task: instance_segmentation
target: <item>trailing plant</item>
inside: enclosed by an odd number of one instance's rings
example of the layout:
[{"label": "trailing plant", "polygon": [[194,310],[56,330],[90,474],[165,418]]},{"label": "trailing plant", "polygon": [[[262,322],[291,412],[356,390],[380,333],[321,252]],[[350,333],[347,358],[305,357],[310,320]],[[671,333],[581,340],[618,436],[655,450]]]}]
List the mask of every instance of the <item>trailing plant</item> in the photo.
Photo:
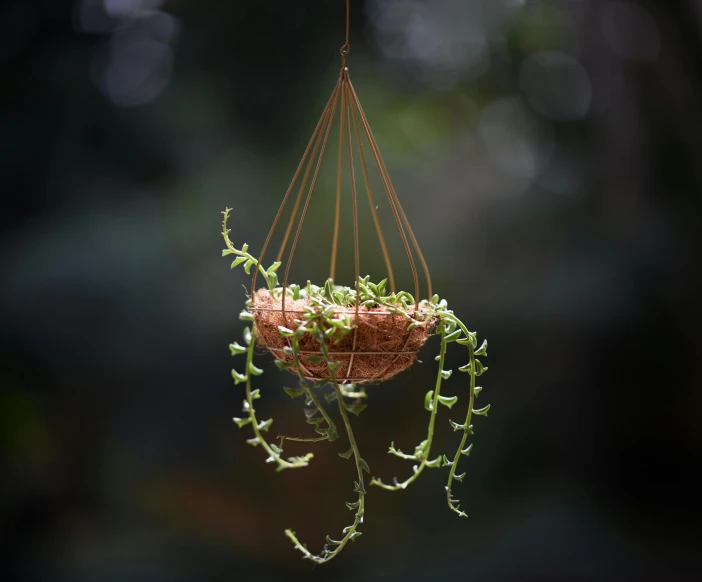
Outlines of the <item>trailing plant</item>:
[{"label": "trailing plant", "polygon": [[[250,298],[239,318],[254,325],[244,329],[243,345],[235,342],[229,346],[232,355],[245,357],[244,369],[231,371],[234,384],[244,384],[243,416],[233,418],[238,427],[250,427],[254,435],[246,441],[265,450],[267,462],[275,465],[277,471],[307,467],[313,458],[313,453],[288,457],[283,456],[285,441],[317,442],[338,440],[338,427],[326,407],[335,405],[348,443],[348,449],[339,453],[342,458],[353,459],[357,476],[352,489],[356,499],[345,504],[354,513],[353,522],[343,530],[339,540],[327,536],[326,543],[317,555],[309,551],[290,528],[285,533],[305,558],[320,564],[331,560],[350,542],[360,536],[359,526],[363,523],[367,490],[365,473],[369,478],[368,484],[392,491],[403,490],[416,481],[426,468],[449,468],[445,490],[448,507],[460,516],[467,517],[453,493],[454,481],[463,481],[467,472],[458,473],[461,458],[470,455],[474,444],[467,441],[474,433],[473,416],[487,416],[490,406],[475,409],[475,402],[482,389],[475,382],[487,369],[478,358],[487,356],[487,340],[478,345],[477,335],[470,331],[438,295],[418,302],[410,292],[388,292],[386,280],[374,284],[368,277],[358,278],[356,288],[334,285],[330,279],[319,287],[308,282],[305,286],[289,284],[284,289],[277,285],[277,271],[282,264],[275,262],[267,269],[261,266],[245,244],[239,249],[230,241],[227,225],[230,209],[225,209],[222,234],[226,246],[222,256],[236,255],[231,267],[243,266],[246,272],[257,268],[266,282],[267,290],[257,292],[274,307],[258,311]],[[411,474],[402,481],[395,478],[389,484],[373,476],[357,445],[349,415],[358,416],[366,407],[367,394],[363,386],[347,380],[361,355],[338,350],[353,337],[354,347],[365,315],[379,315],[400,322],[400,330],[406,333],[406,346],[417,330],[423,333],[418,346],[433,330],[441,337],[435,386],[424,396],[424,406],[429,413],[426,436],[414,449],[413,453],[405,453],[391,442],[388,453],[413,463]],[[313,427],[314,435],[304,437],[269,436],[273,419],[260,420],[256,413],[255,403],[261,396],[259,390],[252,388],[252,378],[264,372],[253,364],[257,333],[279,321],[286,323],[275,327],[278,342],[274,347],[270,342],[261,344],[274,354],[276,366],[298,375],[298,386],[284,389],[291,398],[302,398],[306,423]],[[459,397],[442,395],[443,384],[452,378],[453,370],[445,368],[445,355],[450,343],[462,346],[467,350],[467,362],[456,371],[468,374],[469,391],[466,413],[457,420],[446,418],[447,422],[461,437],[456,451],[451,455],[431,453],[440,409],[454,410]],[[392,364],[382,370],[396,370],[392,367],[401,356],[411,363],[415,357],[402,350],[388,354],[386,358]],[[283,300],[296,307],[288,312],[279,306]],[[371,381],[384,378],[380,372],[361,381]],[[309,349],[311,342],[317,347],[316,352]]]}]

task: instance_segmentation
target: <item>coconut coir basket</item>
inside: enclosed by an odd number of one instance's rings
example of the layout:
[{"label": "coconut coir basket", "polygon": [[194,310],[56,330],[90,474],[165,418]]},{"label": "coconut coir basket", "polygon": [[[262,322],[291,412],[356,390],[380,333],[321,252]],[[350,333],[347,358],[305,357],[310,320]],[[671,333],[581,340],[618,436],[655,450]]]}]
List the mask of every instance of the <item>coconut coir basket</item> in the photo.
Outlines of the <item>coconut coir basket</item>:
[{"label": "coconut coir basket", "polygon": [[[433,331],[434,322],[408,330],[410,322],[404,315],[390,312],[381,306],[369,308],[360,305],[357,319],[354,305],[335,309],[335,318],[346,312],[357,329],[354,348],[354,332],[349,333],[337,343],[330,339],[327,343],[330,359],[341,363],[335,375],[339,383],[364,383],[386,380],[411,366],[419,351]],[[294,329],[300,324],[300,316],[310,304],[308,299],[293,300],[288,297],[283,313],[280,299],[272,297],[268,290],[259,289],[249,310],[253,314],[257,345],[269,350],[277,359],[292,363],[293,355],[284,352],[284,348],[290,345],[289,340],[280,335],[278,326]],[[330,373],[326,362],[309,361],[310,357],[322,355],[316,339],[308,332],[300,337],[300,365],[308,379],[324,379],[330,377]],[[408,310],[408,315],[414,318],[414,306]],[[421,319],[423,311],[420,305],[419,314]],[[289,368],[290,372],[297,373],[294,368]]]}]

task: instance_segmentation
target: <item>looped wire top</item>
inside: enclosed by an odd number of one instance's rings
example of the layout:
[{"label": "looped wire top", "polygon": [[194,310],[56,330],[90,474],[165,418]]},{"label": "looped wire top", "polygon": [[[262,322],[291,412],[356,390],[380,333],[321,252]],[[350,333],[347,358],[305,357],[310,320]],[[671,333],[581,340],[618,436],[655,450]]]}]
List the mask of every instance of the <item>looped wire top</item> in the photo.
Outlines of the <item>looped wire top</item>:
[{"label": "looped wire top", "polygon": [[[349,0],[346,0],[346,39],[340,50],[342,61],[341,73],[286,192],[261,251],[258,261],[260,266],[294,188],[298,190],[276,258],[277,262],[284,262],[282,287],[287,288],[291,266],[307,214],[333,126],[337,120],[338,132],[336,199],[330,257],[329,279],[335,280],[341,218],[342,174],[348,174],[353,211],[352,219],[354,266],[354,284],[356,293],[355,314],[357,319],[359,310],[359,282],[361,274],[359,251],[359,225],[356,172],[360,169],[379,246],[384,261],[390,292],[396,293],[393,265],[381,226],[370,182],[366,154],[368,149],[377,170],[383,190],[387,197],[387,205],[398,231],[412,275],[415,304],[415,315],[417,317],[420,299],[420,286],[416,258],[423,269],[428,299],[432,297],[431,279],[427,265],[398,197],[365,113],[348,74],[346,62],[351,46],[349,39]],[[259,269],[254,269],[251,289],[253,302],[256,303],[256,281]],[[286,324],[286,293],[282,293],[281,309]],[[287,262],[282,257],[288,252]]]}]

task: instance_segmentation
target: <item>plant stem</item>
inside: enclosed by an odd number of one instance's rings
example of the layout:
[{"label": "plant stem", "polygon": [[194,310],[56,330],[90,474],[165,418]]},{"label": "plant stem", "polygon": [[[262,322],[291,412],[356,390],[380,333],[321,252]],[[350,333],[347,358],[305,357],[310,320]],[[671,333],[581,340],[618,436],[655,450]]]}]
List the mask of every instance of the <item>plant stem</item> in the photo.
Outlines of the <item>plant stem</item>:
[{"label": "plant stem", "polygon": [[444,327],[442,321],[441,326],[441,345],[439,357],[439,364],[433,399],[433,404],[428,427],[426,443],[420,459],[417,455],[395,454],[402,458],[420,461],[419,465],[411,476],[403,482],[391,485],[387,484],[376,478],[372,478],[370,484],[375,485],[390,491],[404,490],[413,482],[417,479],[427,465],[434,434],[435,419],[439,405],[439,398],[442,379],[442,375],[446,346]]},{"label": "plant stem", "polygon": [[253,398],[251,388],[251,368],[255,343],[255,327],[251,331],[251,337],[247,351],[246,366],[246,401],[248,404],[247,410],[250,418],[253,431],[259,443],[269,455],[278,465],[278,470],[293,468],[299,468],[307,466],[313,454],[309,453],[302,457],[292,458],[287,461],[281,458],[279,454],[272,449],[263,436],[258,424],[253,403]]},{"label": "plant stem", "polygon": [[285,534],[293,543],[296,549],[303,553],[305,557],[319,564],[326,563],[338,555],[348,542],[361,533],[357,531],[358,526],[363,522],[365,494],[363,471],[361,464],[361,457],[343,400],[343,394],[338,384],[334,380],[334,387],[337,393],[337,398],[340,414],[343,420],[349,439],[354,456],[359,479],[358,496],[358,505],[353,524],[344,529],[345,534],[341,541],[335,544],[334,550],[328,551],[319,556],[312,553],[300,542],[295,533],[289,529],[285,529]]},{"label": "plant stem", "polygon": [[278,435],[281,440],[281,450],[285,440],[296,442],[320,442],[325,441],[330,439],[326,436],[314,437],[290,437],[286,435]]},{"label": "plant stem", "polygon": [[337,383],[335,381],[334,386],[337,393],[337,399],[339,410],[343,420],[356,461],[356,466],[358,474],[361,493],[360,494],[361,499],[365,492],[363,470],[361,464],[361,457],[348,416],[343,400],[343,394]]},{"label": "plant stem", "polygon": [[291,437],[284,435],[279,435],[281,450],[285,440],[297,442],[321,442],[327,440],[332,441],[338,438],[338,432],[335,424],[326,412],[321,403],[309,386],[305,386],[304,389],[307,396],[312,400],[331,430],[330,432],[333,437],[331,439],[329,434],[318,437]]},{"label": "plant stem", "polygon": [[[356,530],[363,521],[366,492],[364,482],[362,459],[348,416],[343,398],[344,394],[335,376],[334,368],[330,366],[330,380],[336,392],[338,408],[346,430],[353,453],[359,480],[355,491],[359,494],[353,523],[344,529],[344,537],[338,542],[333,542],[334,548],[331,552],[326,548],[319,556],[312,553],[299,541],[295,533],[289,529],[285,529],[285,534],[293,543],[295,547],[307,558],[319,564],[327,562],[339,554],[348,542],[362,533]],[[323,333],[319,333],[318,329],[317,341],[327,362],[331,363],[328,349]]]},{"label": "plant stem", "polygon": [[[235,254],[239,256],[244,257],[259,269],[266,282],[268,289],[272,290],[270,281],[268,277],[268,272],[259,264],[257,259],[247,252],[243,250],[236,249],[228,236],[230,229],[227,229],[227,223],[229,216],[230,208],[226,208],[222,213],[224,216],[222,233],[227,249],[231,252],[228,254]],[[252,294],[255,290],[251,290]]]},{"label": "plant stem", "polygon": [[307,395],[312,400],[322,416],[329,427],[333,429],[334,433],[337,432],[335,423],[327,413],[324,408],[322,404],[315,394],[311,387],[306,387],[305,391]]},{"label": "plant stem", "polygon": [[[460,516],[467,517],[467,514],[456,506],[451,495],[451,488],[452,484],[460,457],[465,446],[468,434],[472,432],[471,425],[472,416],[475,397],[475,386],[476,368],[474,350],[472,343],[468,343],[468,348],[470,360],[470,393],[468,409],[464,426],[462,438],[451,465],[446,489],[447,501],[449,508]],[[457,323],[467,338],[472,337],[463,323],[454,316],[450,318]]]},{"label": "plant stem", "polygon": [[[334,433],[338,432],[333,421],[326,412],[324,408],[310,386],[303,384],[306,396],[313,401],[326,422],[328,427],[332,428]],[[301,379],[304,378],[305,374],[302,368],[299,356],[299,338],[295,336],[292,341],[292,346],[293,358],[296,368]]]}]

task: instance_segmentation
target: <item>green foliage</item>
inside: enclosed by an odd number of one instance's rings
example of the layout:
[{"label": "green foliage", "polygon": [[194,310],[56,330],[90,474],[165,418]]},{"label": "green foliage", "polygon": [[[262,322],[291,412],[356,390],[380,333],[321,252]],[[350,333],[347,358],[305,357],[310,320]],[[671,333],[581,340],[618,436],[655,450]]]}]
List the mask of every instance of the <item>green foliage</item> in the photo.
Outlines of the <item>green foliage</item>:
[{"label": "green foliage", "polygon": [[[371,476],[371,469],[361,455],[349,419],[349,414],[359,415],[366,407],[367,395],[363,387],[340,383],[335,376],[340,364],[334,360],[329,345],[340,341],[355,328],[349,313],[339,314],[339,307],[350,308],[358,303],[367,307],[383,306],[388,311],[407,317],[407,329],[434,324],[441,339],[435,385],[424,397],[424,405],[429,414],[426,436],[408,455],[391,443],[388,453],[413,463],[412,474],[403,481],[394,478],[390,485],[373,476],[368,483],[390,491],[403,490],[416,481],[426,468],[448,467],[448,478],[445,488],[448,507],[460,516],[467,516],[452,493],[453,481],[462,482],[467,473],[456,473],[461,457],[470,455],[474,444],[466,442],[473,433],[472,415],[487,416],[490,405],[475,409],[474,402],[482,388],[475,385],[475,379],[487,370],[476,356],[487,356],[487,340],[478,347],[476,334],[469,331],[437,294],[429,300],[418,301],[408,292],[388,293],[385,280],[375,284],[367,277],[357,279],[357,288],[334,285],[331,279],[320,287],[308,283],[305,287],[291,283],[284,289],[277,286],[277,271],[281,265],[277,261],[265,270],[248,251],[248,245],[237,250],[229,239],[227,225],[230,209],[225,209],[222,234],[226,245],[223,255],[236,254],[232,267],[242,265],[248,274],[252,266],[258,268],[272,296],[279,299],[284,294],[294,300],[307,299],[309,304],[290,327],[279,327],[278,331],[286,343],[282,358],[275,361],[278,368],[297,371],[300,385],[283,389],[293,400],[303,397],[305,422],[313,428],[315,436],[292,437],[278,434],[278,443],[269,442],[263,434],[269,432],[274,419],[258,420],[254,404],[261,394],[251,388],[252,377],[262,374],[263,370],[253,365],[256,329],[244,328],[244,345],[234,342],[229,347],[232,356],[246,356],[244,371],[231,370],[234,384],[246,384],[241,417],[232,419],[241,428],[250,427],[254,436],[246,441],[253,446],[260,446],[267,454],[266,462],[275,465],[277,470],[307,467],[314,454],[283,458],[284,441],[313,442],[334,441],[339,438],[338,427],[323,404],[335,405],[348,441],[347,450],[338,453],[340,457],[353,461],[357,477],[352,488],[357,500],[345,503],[354,514],[353,522],[343,530],[340,540],[329,536],[319,554],[311,553],[291,529],[284,530],[286,535],[305,558],[318,563],[327,562],[339,554],[348,543],[362,534],[358,528],[363,523],[366,491],[365,473]],[[448,419],[453,430],[462,434],[454,455],[441,454],[431,458],[437,416],[442,406],[452,411],[459,402],[459,395],[448,396],[441,393],[444,383],[453,378],[453,370],[444,369],[445,354],[450,343],[467,348],[468,362],[457,371],[469,374],[468,404],[463,422]],[[311,363],[327,363],[328,376],[314,381],[307,380],[300,356],[300,338],[310,333],[319,346],[319,356],[304,356]],[[243,321],[253,321],[251,313],[245,308],[239,316]]]},{"label": "green foliage", "polygon": [[[475,378],[487,370],[474,356],[479,355],[486,355],[487,345],[485,340],[478,351],[476,335],[468,331],[464,324],[447,307],[446,302],[435,295],[430,302],[421,304],[433,306],[433,315],[438,318],[438,329],[441,336],[440,352],[436,359],[439,363],[435,387],[424,396],[424,407],[430,414],[426,438],[416,447],[414,454],[406,454],[391,444],[388,452],[403,459],[415,462],[412,473],[404,482],[394,478],[392,484],[384,483],[380,478],[373,478],[370,483],[391,491],[404,490],[416,480],[425,468],[449,467],[449,473],[446,489],[448,506],[460,516],[466,516],[452,494],[453,480],[462,481],[466,474],[456,474],[457,466],[461,455],[469,456],[473,445],[466,446],[467,437],[473,434],[473,427],[470,423],[473,414],[486,416],[490,406],[475,410],[473,404],[480,389],[475,387]],[[442,455],[430,461],[436,418],[439,408],[438,403],[451,409],[458,403],[458,396],[445,396],[441,394],[442,382],[452,377],[452,371],[443,369],[445,355],[448,344],[454,342],[468,348],[469,362],[458,370],[470,373],[470,387],[468,407],[465,420],[462,424],[450,419],[449,423],[454,430],[463,432],[460,444],[452,458]]]},{"label": "green foliage", "polygon": [[269,289],[275,287],[275,283],[277,279],[275,272],[281,263],[275,263],[267,270],[259,266],[257,259],[248,253],[248,245],[244,244],[241,249],[236,249],[229,238],[230,229],[226,227],[231,209],[227,208],[223,211],[222,234],[226,247],[222,252],[222,256],[235,255],[238,257],[231,263],[231,269],[243,264],[246,273],[250,275],[252,266],[257,267],[263,276]]}]

